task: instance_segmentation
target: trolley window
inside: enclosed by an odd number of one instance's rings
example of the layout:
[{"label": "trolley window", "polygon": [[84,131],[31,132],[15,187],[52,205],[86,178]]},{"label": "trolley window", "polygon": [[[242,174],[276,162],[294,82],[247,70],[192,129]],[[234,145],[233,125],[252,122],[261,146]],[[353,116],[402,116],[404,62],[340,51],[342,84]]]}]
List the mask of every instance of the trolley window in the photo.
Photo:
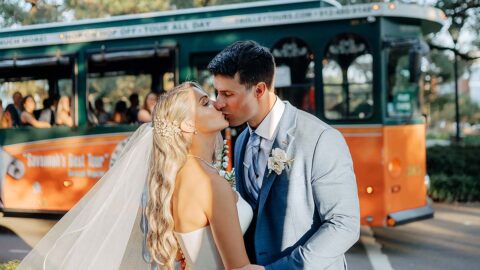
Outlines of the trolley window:
[{"label": "trolley window", "polygon": [[324,111],[325,117],[330,120],[355,119],[363,119],[370,118],[373,113],[373,58],[367,43],[361,36],[354,34],[341,34],[334,38],[327,47],[322,63],[323,67],[322,72],[323,79]]}]

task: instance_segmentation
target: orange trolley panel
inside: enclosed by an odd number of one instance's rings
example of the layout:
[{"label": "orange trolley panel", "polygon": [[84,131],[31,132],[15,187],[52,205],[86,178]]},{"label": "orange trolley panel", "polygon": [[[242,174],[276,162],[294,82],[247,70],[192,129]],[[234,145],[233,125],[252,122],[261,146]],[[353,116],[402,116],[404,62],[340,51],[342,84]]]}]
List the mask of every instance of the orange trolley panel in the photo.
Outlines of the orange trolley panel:
[{"label": "orange trolley panel", "polygon": [[[382,163],[383,157],[382,148],[383,150],[383,129],[380,125],[376,126],[348,126],[336,127],[341,131],[345,138],[350,150],[352,156],[357,183],[360,203],[361,219],[361,224],[368,224],[378,226],[384,226],[385,209],[384,204],[384,189],[383,170],[384,164]],[[366,192],[368,187],[372,188],[371,193]]]},{"label": "orange trolley panel", "polygon": [[423,207],[427,204],[426,188],[424,182],[426,162],[425,135],[424,125],[420,125],[385,126],[377,125],[337,126],[344,136],[351,152],[357,181],[360,202],[361,218],[361,224],[373,226],[386,226],[388,214]]},{"label": "orange trolley panel", "polygon": [[425,127],[422,123],[418,125],[388,126],[384,127],[385,149],[385,157],[386,165],[384,169],[386,188],[386,199],[385,203],[387,212],[389,213],[421,207],[427,205],[427,192],[425,184],[426,166],[426,156]]},{"label": "orange trolley panel", "polygon": [[13,161],[16,168],[7,170],[6,174],[0,177],[4,177],[3,190],[3,201],[5,209],[12,209],[16,211],[26,210],[41,211],[67,211],[77,203],[104,174],[119,153],[128,134],[97,135],[57,139],[6,146],[3,149]]}]

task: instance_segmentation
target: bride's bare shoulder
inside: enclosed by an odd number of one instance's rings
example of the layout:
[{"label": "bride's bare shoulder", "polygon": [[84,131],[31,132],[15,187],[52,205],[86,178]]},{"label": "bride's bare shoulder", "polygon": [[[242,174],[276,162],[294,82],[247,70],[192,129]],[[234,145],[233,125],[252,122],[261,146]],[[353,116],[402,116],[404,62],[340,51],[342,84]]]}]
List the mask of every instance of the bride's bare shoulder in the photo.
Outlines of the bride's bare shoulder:
[{"label": "bride's bare shoulder", "polygon": [[233,195],[224,193],[232,193],[232,190],[228,182],[216,172],[204,169],[200,164],[192,160],[187,162],[178,175],[179,183],[182,189],[190,190],[190,195],[201,199],[207,204],[211,203],[211,200],[224,200],[226,195],[228,197]]}]

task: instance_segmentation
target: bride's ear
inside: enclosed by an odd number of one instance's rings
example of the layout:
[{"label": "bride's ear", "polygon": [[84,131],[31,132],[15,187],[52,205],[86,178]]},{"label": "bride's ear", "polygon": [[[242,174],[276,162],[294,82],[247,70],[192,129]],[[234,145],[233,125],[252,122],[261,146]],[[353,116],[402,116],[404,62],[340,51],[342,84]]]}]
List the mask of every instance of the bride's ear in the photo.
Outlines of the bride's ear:
[{"label": "bride's ear", "polygon": [[194,121],[189,120],[185,120],[181,122],[180,127],[182,131],[189,133],[196,133],[195,126],[193,122]]}]

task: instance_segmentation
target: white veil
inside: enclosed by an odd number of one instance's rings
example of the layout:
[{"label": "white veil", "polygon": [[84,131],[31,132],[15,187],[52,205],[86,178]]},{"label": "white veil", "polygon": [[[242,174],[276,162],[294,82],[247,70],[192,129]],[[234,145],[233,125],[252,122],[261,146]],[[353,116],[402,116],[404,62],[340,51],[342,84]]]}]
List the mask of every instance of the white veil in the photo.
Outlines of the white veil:
[{"label": "white veil", "polygon": [[81,200],[58,222],[21,262],[17,269],[21,270],[40,269],[38,270],[81,269],[107,270],[112,269],[150,269],[149,256],[144,243],[145,239],[143,232],[147,226],[145,217],[142,213],[146,203],[146,194],[144,190],[147,183],[149,160],[153,144],[153,129],[150,122],[142,125],[131,137],[124,150],[115,164]]}]

